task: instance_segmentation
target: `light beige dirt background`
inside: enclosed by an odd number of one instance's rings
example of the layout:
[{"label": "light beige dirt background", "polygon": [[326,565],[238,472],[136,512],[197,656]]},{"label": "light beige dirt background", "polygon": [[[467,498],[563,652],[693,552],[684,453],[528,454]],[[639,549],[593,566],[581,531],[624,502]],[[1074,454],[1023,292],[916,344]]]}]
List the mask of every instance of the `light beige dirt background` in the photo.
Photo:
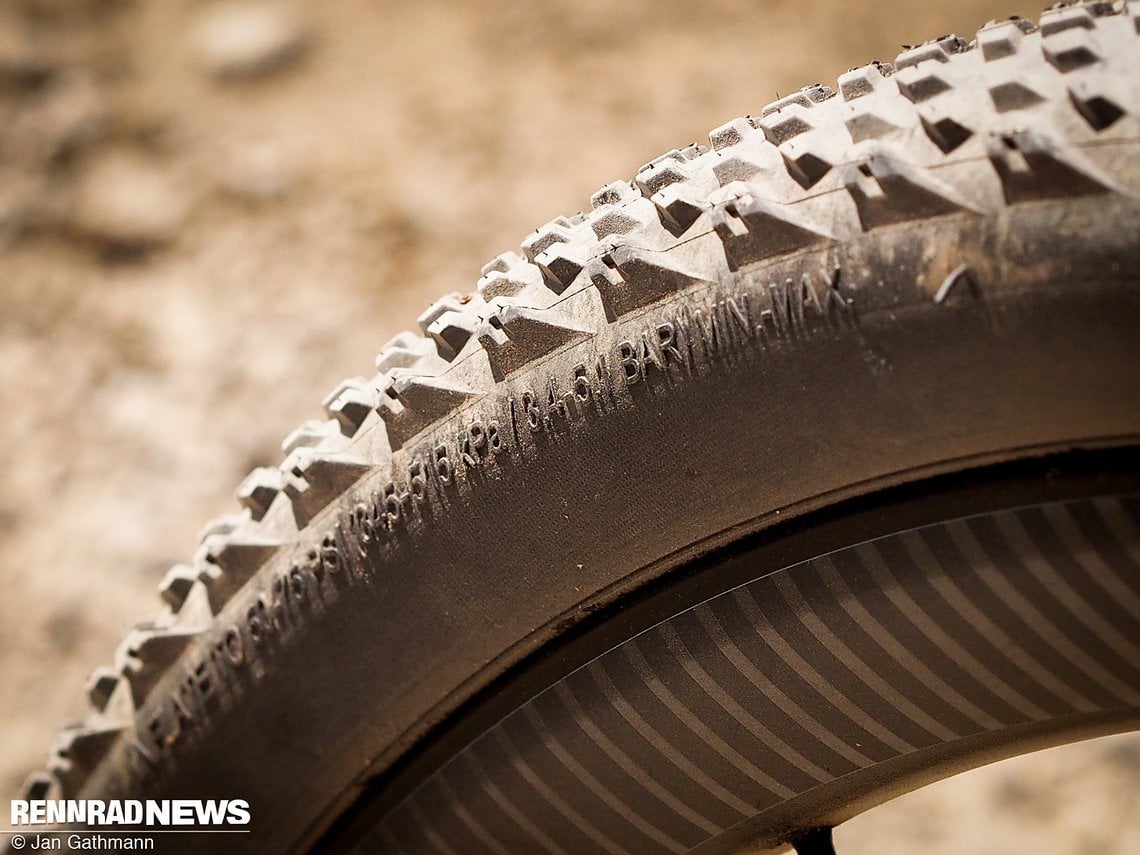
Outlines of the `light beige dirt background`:
[{"label": "light beige dirt background", "polygon": [[[0,0],[0,679],[0,791],[15,791],[28,770],[41,762],[55,727],[82,713],[85,675],[109,658],[126,627],[156,611],[155,586],[168,565],[190,556],[203,521],[236,508],[229,495],[250,468],[279,461],[278,443],[344,375],[368,372],[374,352],[438,294],[471,288],[481,265],[557,214],[581,210],[593,190],[737,115],[757,111],[776,96],[874,58],[892,59],[902,44],[951,31],[967,34],[993,16],[1038,11],[1020,0],[958,0],[954,3],[706,0],[414,3],[356,0],[295,4],[277,0]],[[1026,760],[1020,774],[1004,768],[922,792],[839,833],[844,852],[1127,852],[1139,849],[1140,741],[1119,739]]]}]

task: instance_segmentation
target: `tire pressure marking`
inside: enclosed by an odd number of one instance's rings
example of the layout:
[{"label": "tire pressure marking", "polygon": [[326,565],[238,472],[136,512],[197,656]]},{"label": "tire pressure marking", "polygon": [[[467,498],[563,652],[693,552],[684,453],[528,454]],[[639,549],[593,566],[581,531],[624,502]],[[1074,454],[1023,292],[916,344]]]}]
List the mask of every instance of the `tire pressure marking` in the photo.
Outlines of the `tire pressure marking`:
[{"label": "tire pressure marking", "polygon": [[395,541],[425,534],[440,518],[430,512],[451,497],[476,488],[481,478],[496,478],[504,460],[543,453],[542,439],[575,432],[588,421],[635,406],[645,392],[658,384],[698,382],[709,371],[784,342],[852,326],[856,319],[852,301],[840,292],[839,270],[772,283],[746,274],[732,290],[656,313],[651,310],[612,330],[611,344],[600,349],[584,341],[579,360],[566,369],[513,386],[427,432],[395,454],[389,479],[371,492],[355,495],[340,504],[340,515],[329,522],[314,545],[303,548],[264,579],[256,599],[227,621],[220,619],[210,647],[182,668],[177,684],[139,725],[127,748],[126,761],[141,778],[161,774],[160,756],[170,752],[217,704],[230,704],[265,672],[265,656],[288,643],[302,625],[319,615],[340,588],[365,582],[383,563],[381,556]]}]

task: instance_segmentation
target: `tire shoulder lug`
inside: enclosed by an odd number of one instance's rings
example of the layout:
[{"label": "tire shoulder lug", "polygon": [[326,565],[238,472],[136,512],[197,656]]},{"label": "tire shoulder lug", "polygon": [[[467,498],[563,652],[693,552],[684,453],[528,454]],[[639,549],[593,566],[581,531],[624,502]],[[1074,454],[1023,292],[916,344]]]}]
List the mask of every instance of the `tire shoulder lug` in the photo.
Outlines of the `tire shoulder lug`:
[{"label": "tire shoulder lug", "polygon": [[600,294],[608,317],[615,318],[656,301],[669,294],[694,285],[709,282],[705,278],[688,270],[665,253],[619,244],[604,251],[598,259],[591,264],[591,278]]},{"label": "tire shoulder lug", "polygon": [[989,159],[1000,179],[1006,201],[1011,204],[1027,201],[1104,193],[1114,190],[1110,180],[1099,175],[1095,167],[1085,162],[1076,152],[1064,150],[1045,134],[1029,131],[1016,131],[1009,133],[991,133],[986,146]]},{"label": "tire shoulder lug", "polygon": [[855,204],[864,230],[909,221],[960,212],[980,213],[953,190],[924,171],[910,166],[889,152],[879,150],[844,168],[844,185]]},{"label": "tire shoulder lug", "polygon": [[401,375],[392,379],[391,383],[381,394],[378,410],[387,427],[389,440],[393,449],[399,448],[431,423],[443,418],[470,401],[480,398],[485,393],[455,383],[445,378],[408,375]]},{"label": "tire shoulder lug", "polygon": [[507,304],[503,306],[484,323],[479,332],[479,342],[486,352],[496,378],[501,379],[561,346],[591,337],[595,332],[575,323],[570,317],[548,310],[537,310],[526,307]]},{"label": "tire shoulder lug", "polygon": [[711,208],[711,218],[715,231],[723,245],[730,269],[735,270],[746,265],[780,253],[788,252],[835,240],[835,235],[798,212],[793,206],[783,205],[760,199],[751,192],[746,184],[740,184],[734,197]]}]

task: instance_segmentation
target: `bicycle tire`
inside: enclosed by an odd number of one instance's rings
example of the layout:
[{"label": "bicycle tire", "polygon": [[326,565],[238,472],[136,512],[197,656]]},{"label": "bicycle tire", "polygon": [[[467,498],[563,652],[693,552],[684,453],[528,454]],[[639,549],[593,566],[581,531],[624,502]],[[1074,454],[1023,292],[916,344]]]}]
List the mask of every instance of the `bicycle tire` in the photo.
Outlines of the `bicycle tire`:
[{"label": "bicycle tire", "polygon": [[[446,296],[379,353],[376,377],[349,379],[325,399],[327,420],[305,424],[286,439],[283,464],[253,472],[238,491],[244,512],[208,525],[192,565],[175,567],[160,586],[165,610],[125,638],[112,666],[91,679],[92,715],[59,736],[46,775],[32,776],[26,797],[157,798],[242,794],[251,804],[253,835],[241,845],[263,851],[356,844],[417,850],[546,849],[640,851],[783,846],[906,787],[1017,749],[1137,726],[1140,677],[1127,655],[1136,640],[1137,503],[1134,447],[1140,446],[1139,275],[1140,13],[1135,4],[1091,2],[1049,9],[1037,26],[1015,19],[986,25],[973,43],[947,35],[841,76],[837,91],[814,85],[711,132],[710,144],[673,151],[594,194],[590,213],[555,220],[485,268],[476,293]],[[665,768],[636,760],[633,739],[603,706],[638,690],[565,688],[576,673],[609,680],[600,656],[692,616],[697,605],[780,580],[786,618],[800,620],[818,607],[844,628],[849,660],[821,673],[837,686],[857,671],[883,691],[840,690],[827,702],[873,721],[896,754],[856,751],[852,729],[818,723],[817,743],[869,762],[849,769],[772,729],[732,698],[769,673],[739,661],[753,681],[721,696],[712,676],[689,729],[709,728],[707,747],[741,739],[740,761],[774,785],[772,803],[733,791],[754,816],[688,818],[684,834],[671,826],[688,790],[668,791],[669,775],[696,748],[677,749]],[[1050,665],[1014,637],[1004,653],[1037,662],[1036,682],[1080,685],[1069,705],[1033,700],[1045,719],[1018,718],[981,703],[969,669],[955,671],[935,656],[948,624],[920,634],[903,608],[866,655],[852,639],[869,637],[841,604],[872,611],[898,567],[870,570],[849,556],[895,551],[899,539],[947,540],[975,556],[939,573],[999,573],[963,600],[993,632],[1011,617],[993,585],[1017,599],[1028,636],[1069,652]],[[537,807],[542,775],[524,776],[537,822],[504,796],[475,821],[440,769],[489,757],[473,745],[516,720],[529,721],[503,743],[562,782],[561,808]],[[1033,571],[1048,566],[1063,585],[1089,584],[1059,605]],[[581,711],[537,706],[559,693],[570,707],[589,698],[620,739]],[[697,655],[677,639],[652,647],[666,665]],[[804,646],[766,663],[781,673],[819,637],[787,629]],[[912,682],[920,670],[940,685],[923,708]],[[994,727],[971,732],[953,695]],[[647,659],[616,669],[649,680],[656,664]],[[756,758],[776,745],[785,751],[768,771]],[[907,735],[917,715],[937,739]],[[558,742],[586,732],[579,757]],[[728,791],[736,769],[708,784]]]}]

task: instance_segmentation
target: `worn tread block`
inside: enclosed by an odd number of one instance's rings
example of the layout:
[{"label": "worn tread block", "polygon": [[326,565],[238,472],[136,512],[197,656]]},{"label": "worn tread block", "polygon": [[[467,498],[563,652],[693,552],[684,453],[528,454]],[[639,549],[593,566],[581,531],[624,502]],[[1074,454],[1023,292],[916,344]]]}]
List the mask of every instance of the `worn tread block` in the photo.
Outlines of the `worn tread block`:
[{"label": "worn tread block", "polygon": [[792,178],[806,190],[812,188],[832,170],[835,164],[824,150],[807,142],[793,140],[779,147],[787,169]]},{"label": "worn tread block", "polygon": [[641,195],[635,187],[627,181],[619,180],[606,185],[594,193],[590,199],[591,209],[597,209],[609,205],[620,204],[638,199]]},{"label": "worn tread block", "polygon": [[489,318],[480,329],[479,342],[487,352],[496,379],[502,379],[536,359],[564,345],[589,338],[594,332],[571,319],[549,311],[542,311],[520,306],[505,305]]},{"label": "worn tread block", "polygon": [[[474,334],[478,320],[469,312],[461,310],[448,310],[435,317],[425,331],[436,343],[439,355],[450,361],[454,360]],[[370,398],[371,406],[375,405]]]},{"label": "worn tread block", "polygon": [[764,107],[761,112],[762,118],[782,111],[790,107],[797,106],[804,109],[809,109],[820,103],[831,99],[837,93],[829,87],[822,84],[812,84],[795,93],[780,98]]},{"label": "worn tread block", "polygon": [[112,695],[120,681],[120,674],[113,669],[105,666],[101,666],[93,671],[87,681],[86,690],[89,701],[94,710],[101,712],[105,709]]},{"label": "worn tread block", "polygon": [[878,152],[868,158],[845,169],[844,184],[856,205],[863,228],[867,230],[882,226],[973,210],[951,188],[886,152]]},{"label": "worn tread block", "polygon": [[838,78],[839,91],[843,100],[848,102],[865,97],[883,89],[887,85],[888,79],[894,75],[894,66],[888,63],[875,62],[865,66],[849,70]]},{"label": "worn tread block", "polygon": [[437,347],[434,340],[420,336],[409,331],[405,331],[398,334],[382,348],[375,361],[376,370],[382,374],[397,368],[413,370],[427,370],[436,365],[446,368],[446,361],[439,357]]},{"label": "worn tread block", "polygon": [[1080,29],[1069,29],[1042,40],[1042,51],[1047,61],[1061,73],[1066,74],[1102,62],[1101,49],[1091,33]]},{"label": "worn tread block", "polygon": [[703,194],[684,184],[676,184],[665,188],[650,199],[665,222],[672,226],[674,231],[682,234],[695,223],[708,206]]},{"label": "worn tread block", "polygon": [[260,467],[250,472],[243,481],[236,492],[237,501],[249,511],[252,519],[261,520],[268,511],[273,501],[284,486],[284,477],[280,469],[273,467]]},{"label": "worn tread block", "polygon": [[62,731],[56,745],[56,750],[62,758],[70,762],[74,767],[74,771],[84,778],[94,769],[122,733],[122,727],[104,724],[93,724],[84,722]]},{"label": "worn tread block", "polygon": [[904,128],[873,112],[865,112],[856,115],[845,122],[846,128],[853,142],[857,143],[869,140],[886,139],[899,134]]},{"label": "worn tread block", "polygon": [[591,266],[591,277],[600,294],[608,316],[612,319],[654,302],[669,294],[708,281],[686,269],[667,254],[624,245],[619,245],[607,251]]},{"label": "worn tread block", "polygon": [[989,93],[996,110],[1002,113],[1011,111],[1031,108],[1043,102],[1045,98],[1025,84],[1019,81],[1009,81],[990,87]]},{"label": "worn tread block", "polygon": [[305,448],[312,448],[325,445],[331,437],[340,435],[340,428],[337,421],[330,419],[321,420],[311,419],[305,422],[286,437],[281,446],[283,454],[288,456],[298,449]]},{"label": "worn tread block", "polygon": [[1099,132],[1109,128],[1125,115],[1125,110],[1113,95],[1104,91],[1098,86],[1087,81],[1078,81],[1069,87],[1070,100],[1077,111],[1093,129]]},{"label": "worn tread block", "polygon": [[749,117],[738,117],[709,132],[710,145],[713,151],[718,152],[743,142],[750,137],[756,129],[754,121]]},{"label": "worn tread block", "polygon": [[558,243],[552,245],[535,258],[535,263],[543,273],[547,286],[557,294],[563,294],[573,283],[586,264],[585,251],[565,244]]},{"label": "worn tread block", "polygon": [[949,63],[953,55],[967,51],[970,47],[968,42],[954,35],[947,35],[910,48],[899,54],[894,64],[898,71],[914,67],[926,62]]},{"label": "worn tread block", "polygon": [[932,108],[928,106],[919,111],[920,121],[927,136],[945,154],[951,153],[971,138],[974,134],[973,130],[960,122],[957,118],[937,108]]},{"label": "worn tread block", "polygon": [[791,104],[780,110],[768,114],[759,120],[758,126],[763,132],[770,143],[777,146],[813,129],[805,108],[798,104]]},{"label": "worn tread block", "polygon": [[536,257],[555,243],[567,243],[571,241],[572,237],[569,227],[560,222],[552,222],[537,230],[521,243],[521,247],[527,260],[534,262]]},{"label": "worn tread block", "polygon": [[[287,461],[288,478],[284,488],[285,494],[289,497],[298,526],[304,526],[338,496],[374,468],[369,462],[340,453],[324,453],[318,452],[301,452]],[[277,544],[246,544],[246,551],[252,551],[254,546],[276,549]],[[268,559],[268,553],[258,559],[238,554],[246,563]],[[220,555],[217,562],[225,566]]]},{"label": "worn tread block", "polygon": [[932,70],[912,68],[903,70],[894,76],[900,92],[913,103],[919,104],[952,90],[952,84],[946,80],[944,76]]},{"label": "worn tread block", "polygon": [[1036,31],[1036,27],[1030,22],[1016,17],[1006,21],[989,25],[981,29],[976,36],[984,61],[992,62],[1016,55],[1023,43],[1026,35]]},{"label": "worn tread block", "polygon": [[1109,182],[1101,177],[1074,152],[1066,150],[1045,135],[1028,131],[1020,131],[1012,133],[991,135],[987,143],[987,154],[1001,181],[1005,198],[1010,204],[1037,200],[1104,193],[1112,189]]},{"label": "worn tread block", "polygon": [[724,247],[729,268],[734,270],[776,254],[794,251],[834,240],[835,236],[827,229],[790,206],[783,206],[760,199],[745,190],[736,197],[713,207],[711,217],[714,228]]},{"label": "worn tread block", "polygon": [[160,583],[159,588],[160,597],[176,612],[181,608],[194,584],[198,579],[198,572],[189,565],[179,564],[170,568]]},{"label": "worn tread block", "polygon": [[28,776],[20,792],[20,798],[29,801],[38,801],[48,798],[53,786],[53,777],[43,772],[35,772]]},{"label": "worn tread block", "polygon": [[389,439],[393,449],[400,448],[408,440],[434,422],[448,415],[467,403],[483,396],[482,392],[450,381],[444,378],[408,375],[400,375],[393,378],[381,397],[378,411],[387,426]]},{"label": "worn tread block", "polygon": [[161,627],[151,624],[140,624],[129,632],[116,655],[116,665],[129,686],[132,700],[136,709],[141,707],[153,688],[190,642],[198,634],[196,629],[189,630],[175,627]]}]

